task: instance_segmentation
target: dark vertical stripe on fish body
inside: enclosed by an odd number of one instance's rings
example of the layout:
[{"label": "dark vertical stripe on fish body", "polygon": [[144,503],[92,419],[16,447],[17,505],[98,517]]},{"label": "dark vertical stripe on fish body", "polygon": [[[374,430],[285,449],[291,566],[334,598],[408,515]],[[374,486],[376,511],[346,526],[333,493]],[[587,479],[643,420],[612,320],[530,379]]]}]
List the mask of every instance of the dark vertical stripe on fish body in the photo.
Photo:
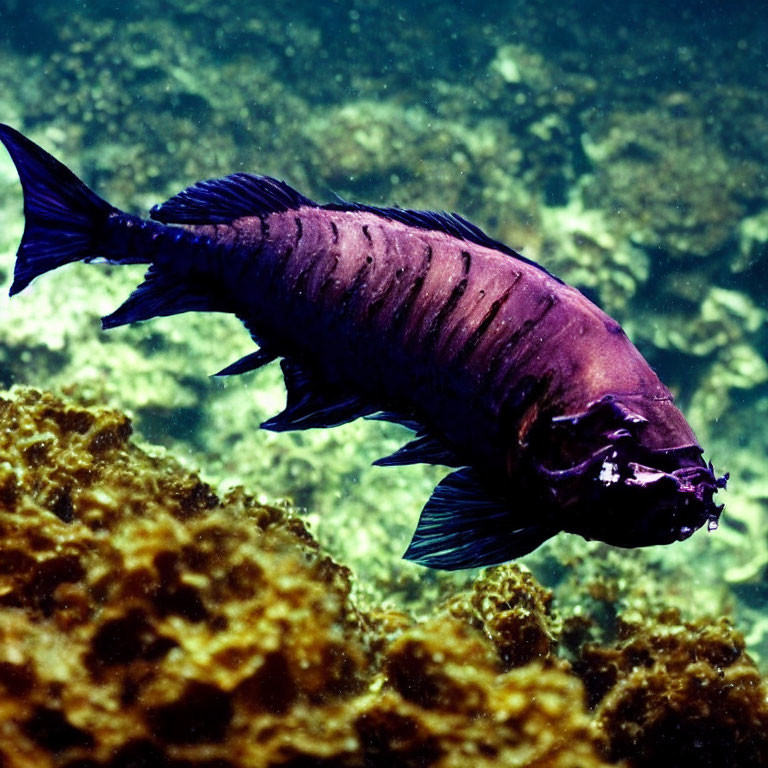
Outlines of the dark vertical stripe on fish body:
[{"label": "dark vertical stripe on fish body", "polygon": [[[492,324],[496,319],[499,312],[503,310],[504,306],[511,296],[514,286],[519,278],[519,273],[517,279],[506,289],[502,295],[492,301],[481,321],[475,326],[462,345],[460,351],[460,359],[464,360],[473,353],[486,333],[490,331]],[[498,334],[491,334],[492,337],[498,338]]]},{"label": "dark vertical stripe on fish body", "polygon": [[454,294],[454,301],[459,298],[453,293],[459,289],[463,275],[463,261],[459,251],[455,249],[447,250],[435,250],[431,268],[426,275],[419,296],[419,301],[415,303],[411,311],[408,323],[406,324],[403,343],[408,347],[415,350],[424,348],[433,325],[440,322],[440,314],[443,309],[450,310],[451,298]]},{"label": "dark vertical stripe on fish body", "polygon": [[393,333],[399,337],[402,330],[410,321],[413,308],[418,303],[426,280],[432,265],[433,257],[433,247],[428,244],[421,244],[421,264],[415,269],[407,270],[404,278],[401,283],[402,289],[392,302],[391,327]]},{"label": "dark vertical stripe on fish body", "polygon": [[425,351],[430,354],[433,354],[439,338],[444,331],[446,322],[456,310],[460,300],[465,292],[467,284],[467,277],[463,278],[452,288],[451,293],[430,321],[428,326],[423,333],[423,343]]}]

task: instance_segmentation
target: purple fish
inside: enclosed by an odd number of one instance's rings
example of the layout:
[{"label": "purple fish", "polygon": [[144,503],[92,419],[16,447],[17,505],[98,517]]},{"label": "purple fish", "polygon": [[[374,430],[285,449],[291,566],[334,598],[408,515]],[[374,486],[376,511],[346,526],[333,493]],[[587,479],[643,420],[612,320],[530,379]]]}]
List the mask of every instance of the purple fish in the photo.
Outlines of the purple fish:
[{"label": "purple fish", "polygon": [[715,529],[722,509],[712,495],[726,484],[704,460],[695,436],[667,390],[616,322],[574,289],[456,214],[375,207],[356,203],[316,204],[280,180],[242,173],[198,183],[150,211],[151,221],[123,213],[97,196],[61,163],[10,127],[0,125],[0,136],[17,167],[23,188],[26,226],[16,261],[11,296],[47,271],[73,261],[150,264],[144,281],[116,311],[102,320],[105,328],[191,311],[234,312],[250,332],[259,349],[221,371],[219,375],[243,374],[280,357],[287,390],[286,410],[261,425],[275,431],[334,426],[362,417],[393,421],[414,430],[414,438],[394,454],[375,462],[382,466],[425,462],[458,468],[439,483],[424,509],[405,558],[434,568],[453,569],[495,564],[524,555],[561,530],[627,548],[683,540],[704,524]]}]

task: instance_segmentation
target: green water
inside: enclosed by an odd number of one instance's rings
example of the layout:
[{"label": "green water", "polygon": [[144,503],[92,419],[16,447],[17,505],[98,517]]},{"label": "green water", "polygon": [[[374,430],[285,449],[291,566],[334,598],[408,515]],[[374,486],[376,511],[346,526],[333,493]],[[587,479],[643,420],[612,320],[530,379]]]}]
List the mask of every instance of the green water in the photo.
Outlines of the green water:
[{"label": "green water", "polygon": [[[543,582],[555,587],[563,607],[598,600],[578,587],[594,577],[615,579],[617,605],[681,606],[689,615],[731,613],[763,664],[768,660],[766,565],[768,561],[768,97],[768,24],[757,3],[717,9],[710,3],[597,3],[310,3],[166,2],[160,15],[155,3],[25,3],[0,1],[0,120],[24,131],[72,167],[103,196],[127,211],[142,212],[196,180],[246,170],[275,175],[321,201],[339,195],[372,203],[455,210],[578,287],[618,319],[673,392],[717,470],[732,472],[721,528],[673,546],[623,552],[562,534],[525,560]],[[97,319],[120,304],[140,278],[143,270],[74,265],[38,279],[23,295],[0,302],[0,382],[48,388],[127,410],[145,441],[166,448],[219,486],[243,484],[268,499],[290,497],[334,557],[349,565],[364,596],[422,610],[473,574],[447,577],[401,561],[422,505],[443,471],[433,468],[373,469],[369,462],[398,448],[408,433],[392,425],[356,423],[337,429],[275,435],[258,430],[259,423],[282,408],[284,394],[277,366],[224,383],[207,377],[252,349],[248,334],[233,318],[189,314],[102,334]],[[7,289],[23,224],[20,191],[13,165],[0,157],[0,274]]]}]

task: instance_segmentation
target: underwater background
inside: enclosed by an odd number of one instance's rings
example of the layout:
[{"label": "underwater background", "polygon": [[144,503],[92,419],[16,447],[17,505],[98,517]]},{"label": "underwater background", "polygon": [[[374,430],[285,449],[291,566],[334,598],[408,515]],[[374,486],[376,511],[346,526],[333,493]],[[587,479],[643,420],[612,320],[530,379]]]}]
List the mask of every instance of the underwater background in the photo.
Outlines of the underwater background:
[{"label": "underwater background", "polygon": [[[672,392],[717,471],[731,474],[720,529],[670,546],[625,551],[562,534],[522,560],[552,599],[567,627],[560,656],[567,658],[584,638],[615,643],[633,617],[678,616],[678,626],[700,633],[731,620],[759,669],[768,671],[768,16],[759,3],[662,2],[337,2],[251,3],[203,0],[37,3],[0,0],[0,120],[24,132],[69,166],[103,197],[124,210],[140,214],[197,180],[245,170],[274,175],[320,202],[339,196],[368,203],[456,211],[582,291],[618,320]],[[161,463],[168,456],[221,493],[241,485],[262,504],[293,510],[335,562],[349,569],[351,598],[360,608],[425,619],[475,581],[479,573],[439,574],[401,560],[423,505],[445,470],[433,467],[373,468],[370,462],[397,449],[409,434],[398,426],[362,420],[336,429],[276,434],[259,430],[259,423],[281,410],[285,396],[278,365],[222,382],[208,376],[253,349],[247,332],[234,317],[192,313],[102,333],[98,319],[118,306],[140,279],[144,269],[76,264],[41,277],[20,297],[0,299],[0,385],[46,389],[80,408],[108,406],[131,417],[135,442]],[[21,189],[11,159],[0,153],[0,279],[6,296],[23,225]],[[367,757],[364,765],[474,765],[482,762],[438,762],[430,752],[418,758]],[[88,743],[64,740],[51,765],[62,765]],[[121,766],[178,765],[172,762],[125,759]],[[280,765],[358,765],[350,762],[287,762]],[[601,698],[587,683],[591,706]],[[631,757],[614,749],[605,759]]]}]

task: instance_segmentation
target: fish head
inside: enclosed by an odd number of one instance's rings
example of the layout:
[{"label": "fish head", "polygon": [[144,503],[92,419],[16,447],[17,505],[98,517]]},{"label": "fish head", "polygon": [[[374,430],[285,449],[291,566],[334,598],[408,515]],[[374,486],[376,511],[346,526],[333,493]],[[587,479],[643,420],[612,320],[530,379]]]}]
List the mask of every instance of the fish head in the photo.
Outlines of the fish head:
[{"label": "fish head", "polygon": [[705,524],[710,531],[717,527],[723,507],[714,502],[713,495],[726,485],[727,476],[717,477],[711,464],[703,460],[702,451],[684,418],[671,402],[645,404],[641,401],[623,402],[619,396],[607,396],[592,403],[581,413],[551,418],[549,450],[543,461],[537,461],[535,471],[553,502],[558,525],[564,530],[621,547],[646,546],[684,540]]}]

